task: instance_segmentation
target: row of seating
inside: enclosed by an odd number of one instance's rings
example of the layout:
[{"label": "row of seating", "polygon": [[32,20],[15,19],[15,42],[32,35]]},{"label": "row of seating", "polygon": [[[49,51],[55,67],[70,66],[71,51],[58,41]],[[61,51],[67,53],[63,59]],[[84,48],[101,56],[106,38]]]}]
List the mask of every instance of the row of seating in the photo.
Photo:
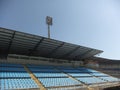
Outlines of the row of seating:
[{"label": "row of seating", "polygon": [[[87,83],[85,84],[98,83],[108,82],[106,81],[111,82],[119,81],[119,79],[112,77],[106,74],[100,72],[92,69],[85,68],[81,67],[83,68],[75,68],[74,72],[73,70],[61,69],[62,70],[65,72],[66,72],[70,75],[76,78],[81,81]],[[78,76],[81,77],[83,78],[78,78]],[[81,71],[79,72],[75,70],[77,70]],[[99,78],[94,78],[97,77]]]},{"label": "row of seating", "polygon": [[67,77],[67,75],[63,73],[44,73],[34,72],[34,75],[37,77]]},{"label": "row of seating", "polygon": [[63,69],[70,70],[75,69],[73,67],[65,66],[57,66],[58,69]]},{"label": "row of seating", "polygon": [[30,78],[28,79],[0,79],[1,85],[0,83],[1,87],[0,85],[0,90],[8,90],[19,89],[32,88],[38,88],[37,84]]},{"label": "row of seating", "polygon": [[13,78],[17,77],[22,78],[26,77],[30,77],[28,73],[24,72],[0,72],[0,78],[11,78],[15,77]]},{"label": "row of seating", "polygon": [[[71,86],[73,87],[68,86],[70,87],[66,87],[56,88],[48,88],[47,90],[87,90],[83,87],[79,86]],[[83,89],[83,88],[84,88],[85,89]]]},{"label": "row of seating", "polygon": [[[73,85],[73,86],[77,85],[81,86],[82,85],[81,82],[82,82],[89,85],[90,84],[96,84],[110,82],[115,82],[119,80],[116,78],[110,77],[109,75],[99,72],[95,70],[90,69],[83,67],[78,68],[66,67],[58,66],[58,67],[46,65],[45,66],[43,65],[26,65],[29,69],[38,79],[45,87],[50,88],[50,87],[69,86]],[[38,88],[37,84],[31,79],[29,75],[25,70],[23,66],[18,65],[18,67],[17,68],[17,64],[12,66],[12,65],[8,64],[12,67],[2,66],[1,64],[0,69],[0,82],[3,84],[0,84],[0,89],[2,90],[9,89],[19,89],[34,88]],[[68,77],[68,75],[69,75],[78,80],[75,80],[71,78]],[[62,90],[64,90],[63,88]],[[65,73],[62,73],[63,72]]]},{"label": "row of seating", "polygon": [[0,67],[22,67],[22,65],[18,64],[14,64],[4,63],[0,63]]},{"label": "row of seating", "polygon": [[26,71],[22,65],[18,64],[8,64],[2,63],[4,64],[0,64],[0,90],[11,90],[16,89],[14,90],[19,89],[27,89],[32,88],[30,89],[35,88],[39,88],[35,82],[34,83],[34,79],[33,81],[30,76]]},{"label": "row of seating", "polygon": [[84,68],[77,68],[78,70],[89,73],[94,73],[99,71],[97,71],[92,69]]},{"label": "row of seating", "polygon": [[108,82],[95,77],[83,77],[85,78],[82,77],[80,78],[75,78],[79,80],[80,80],[80,81],[85,83],[86,84],[96,84]]},{"label": "row of seating", "polygon": [[110,82],[120,81],[120,79],[113,77],[107,76],[109,77],[99,77],[102,79],[106,80]]},{"label": "row of seating", "polygon": [[68,69],[62,68],[58,68],[61,70],[65,72],[74,73],[97,73],[98,71],[86,68],[82,68],[84,67],[80,68],[68,68],[70,69],[66,68]]},{"label": "row of seating", "polygon": [[49,74],[49,72],[53,73],[51,72],[55,73],[59,72],[57,73],[61,72],[55,69],[51,69],[53,68],[50,69],[48,66],[48,69],[46,68],[47,69],[43,68],[33,68],[29,67],[30,70],[34,72],[48,72]]},{"label": "row of seating", "polygon": [[48,69],[48,66],[50,68],[54,68],[54,66],[48,65],[32,65],[28,64],[27,66],[31,68],[42,68],[46,69],[44,68]]},{"label": "row of seating", "polygon": [[70,73],[80,73],[80,71],[75,69],[74,70],[70,70],[62,69],[63,72]]},{"label": "row of seating", "polygon": [[17,71],[21,72],[20,71],[24,72],[26,70],[22,67],[23,68],[13,67],[0,67],[0,71],[4,72],[5,71],[11,71],[9,72],[14,71],[19,72]]},{"label": "row of seating", "polygon": [[118,68],[97,68],[97,70],[108,74],[112,76],[116,77],[120,79],[120,69]]},{"label": "row of seating", "polygon": [[50,87],[61,86],[65,86],[76,85],[80,85],[81,83],[77,81],[71,79],[67,77],[68,78],[39,78],[39,79],[45,87]]},{"label": "row of seating", "polygon": [[[61,73],[61,71],[53,68],[49,68],[49,65],[48,68],[44,67],[36,67],[36,69],[33,65],[32,67],[29,67],[29,68],[33,73],[37,78],[38,76],[39,81],[46,87],[50,87],[63,86],[77,85],[81,85],[82,84],[78,81],[76,81],[68,77],[67,74]],[[34,72],[37,71],[39,72]]]},{"label": "row of seating", "polygon": [[67,73],[70,75],[74,77],[78,77],[76,76],[83,77],[91,77],[93,76],[87,73]]},{"label": "row of seating", "polygon": [[97,76],[109,76],[107,74],[101,73],[92,73],[92,75]]}]

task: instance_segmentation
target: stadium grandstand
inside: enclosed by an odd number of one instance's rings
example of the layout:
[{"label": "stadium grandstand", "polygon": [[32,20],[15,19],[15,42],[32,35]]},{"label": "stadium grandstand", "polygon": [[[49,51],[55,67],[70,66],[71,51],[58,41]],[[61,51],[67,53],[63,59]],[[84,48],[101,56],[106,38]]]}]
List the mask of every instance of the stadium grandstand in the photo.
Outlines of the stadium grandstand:
[{"label": "stadium grandstand", "polygon": [[91,48],[73,44],[44,37],[30,34],[17,31],[4,28],[0,28],[0,90],[113,90],[113,88],[117,88],[119,90],[120,84],[120,61],[116,61],[102,58],[95,57],[95,55],[102,53],[103,51]]},{"label": "stadium grandstand", "polygon": [[120,60],[112,60],[103,58],[93,57],[92,58],[88,58],[90,59],[85,61],[88,62],[90,62],[89,64],[87,63],[89,65],[92,61],[93,62],[96,62],[99,66],[94,68],[93,66],[94,70],[95,69],[103,72],[111,75],[112,76],[120,78]]}]

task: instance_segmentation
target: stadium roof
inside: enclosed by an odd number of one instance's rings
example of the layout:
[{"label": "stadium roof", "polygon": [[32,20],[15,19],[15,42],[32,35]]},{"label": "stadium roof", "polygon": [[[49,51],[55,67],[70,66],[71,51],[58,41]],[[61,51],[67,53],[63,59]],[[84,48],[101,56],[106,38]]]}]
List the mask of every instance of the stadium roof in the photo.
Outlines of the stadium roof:
[{"label": "stadium roof", "polygon": [[96,62],[97,60],[97,63],[102,64],[119,64],[120,62],[120,60],[109,59],[105,58],[97,57],[92,57],[88,59]]},{"label": "stadium roof", "polygon": [[52,39],[49,39],[45,37],[34,35],[17,31],[12,30],[3,28],[0,28],[0,53],[11,54],[16,54],[32,56],[39,56],[51,58],[64,59],[75,60],[79,60],[87,58],[103,52],[103,51],[95,49],[82,46],[69,43]]}]

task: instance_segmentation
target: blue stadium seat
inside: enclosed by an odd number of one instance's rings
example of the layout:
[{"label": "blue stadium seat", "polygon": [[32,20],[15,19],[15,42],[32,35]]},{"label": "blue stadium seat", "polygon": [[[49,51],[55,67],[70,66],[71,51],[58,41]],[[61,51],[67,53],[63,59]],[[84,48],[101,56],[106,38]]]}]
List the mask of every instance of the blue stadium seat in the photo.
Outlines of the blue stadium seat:
[{"label": "blue stadium seat", "polygon": [[40,72],[41,73],[37,72],[34,72],[34,75],[37,77],[67,77],[67,75],[62,73],[48,73],[42,72],[44,73]]},{"label": "blue stadium seat", "polygon": [[26,72],[0,72],[0,78],[7,78],[20,77],[30,77],[28,73]]},{"label": "blue stadium seat", "polygon": [[87,73],[67,73],[70,75],[74,77],[78,76],[82,77],[91,76],[93,76]]},{"label": "blue stadium seat", "polygon": [[35,88],[39,88],[35,82],[31,79],[29,74],[27,73],[22,65],[16,64],[7,64],[3,63],[5,64],[0,64],[0,90],[11,90],[16,89],[14,90],[19,89]]},{"label": "blue stadium seat", "polygon": [[[76,89],[78,88],[73,86],[77,86],[76,85],[80,88],[80,86],[82,85],[81,81],[82,82],[89,85],[93,84],[97,84],[109,82],[116,82],[120,81],[116,78],[110,76],[106,74],[99,72],[95,70],[83,67],[75,68],[64,66],[58,66],[58,67],[47,65],[27,65],[27,66],[30,70],[38,79],[45,87],[48,87],[71,86],[71,88],[69,87],[69,90],[73,90]],[[39,88],[36,83],[32,80],[30,76],[26,71],[22,65],[16,64],[8,64],[3,63],[5,64],[0,64],[0,90],[9,90],[18,89]],[[72,79],[67,76],[70,75],[77,80]],[[62,88],[58,90],[62,90],[67,90],[68,88]],[[57,90],[59,89],[57,87]],[[74,87],[74,89],[72,88]],[[50,90],[49,88],[48,90]]]},{"label": "blue stadium seat", "polygon": [[98,72],[96,73],[92,73],[92,75],[97,76],[107,76],[109,75],[102,73]]},{"label": "blue stadium seat", "polygon": [[116,78],[108,76],[109,77],[99,77],[110,82],[120,81],[118,78]]},{"label": "blue stadium seat", "polygon": [[64,86],[77,85],[81,85],[81,83],[77,81],[73,80],[69,78],[39,78],[40,82],[42,82],[42,83],[45,87],[49,87],[60,86]]},{"label": "blue stadium seat", "polygon": [[8,90],[12,89],[10,90],[15,89],[21,89],[34,88],[38,88],[37,84],[30,78],[26,78],[28,79],[1,79],[1,83],[2,83],[1,87],[2,89],[0,90],[6,90],[7,89]]},{"label": "blue stadium seat", "polygon": [[85,83],[88,84],[95,84],[107,82],[105,81],[95,77],[82,77],[80,78],[75,78],[79,80],[80,80],[80,81]]}]

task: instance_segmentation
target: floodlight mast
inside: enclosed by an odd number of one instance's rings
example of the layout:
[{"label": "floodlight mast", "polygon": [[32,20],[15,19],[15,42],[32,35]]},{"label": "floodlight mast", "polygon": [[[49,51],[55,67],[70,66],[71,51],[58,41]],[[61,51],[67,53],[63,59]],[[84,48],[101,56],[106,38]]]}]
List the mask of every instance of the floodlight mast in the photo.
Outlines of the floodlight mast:
[{"label": "floodlight mast", "polygon": [[52,25],[52,17],[48,16],[46,18],[46,23],[48,26],[48,37],[50,40],[50,25]]}]

